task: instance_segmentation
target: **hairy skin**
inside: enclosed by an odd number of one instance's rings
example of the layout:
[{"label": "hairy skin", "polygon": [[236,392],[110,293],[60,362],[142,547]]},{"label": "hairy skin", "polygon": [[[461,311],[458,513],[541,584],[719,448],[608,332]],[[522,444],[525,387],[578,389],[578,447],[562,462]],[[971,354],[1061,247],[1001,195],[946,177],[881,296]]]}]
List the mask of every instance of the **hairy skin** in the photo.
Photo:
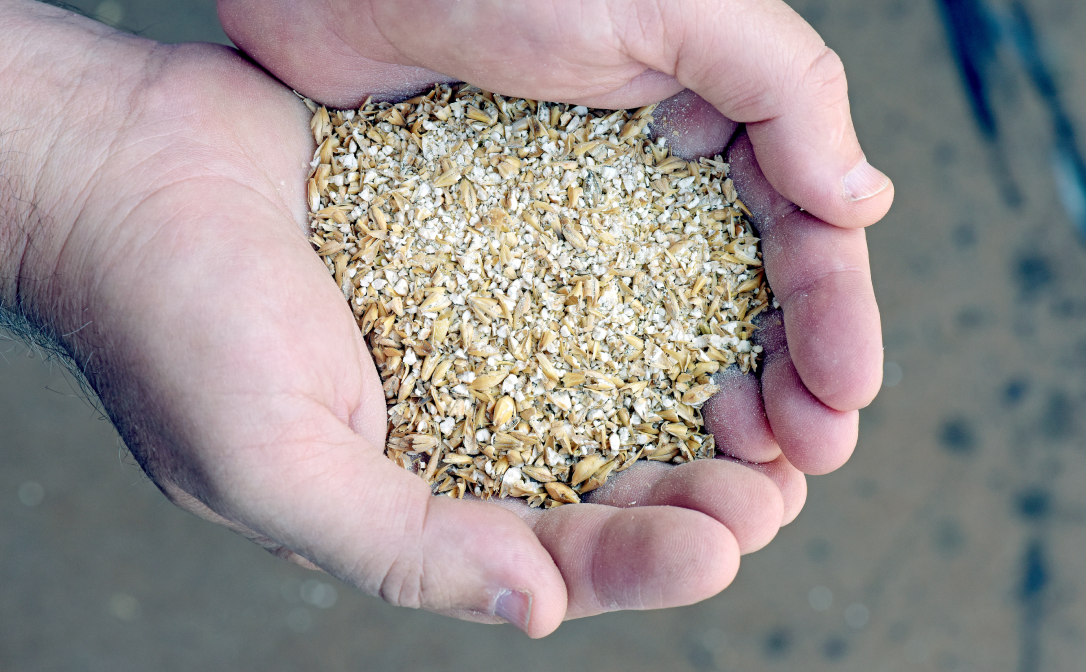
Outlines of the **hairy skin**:
[{"label": "hairy skin", "polygon": [[[855,444],[856,408],[868,399],[879,326],[861,233],[802,218],[761,173],[750,144],[738,139],[732,150],[743,197],[763,209],[768,277],[790,297],[768,350],[765,376],[742,378],[719,403],[714,429],[728,456],[672,468],[642,464],[616,477],[584,505],[539,512],[516,502],[459,501],[432,496],[423,482],[384,458],[385,405],[376,372],[346,302],[306,240],[304,181],[313,147],[306,109],[289,89],[231,49],[209,45],[167,46],[125,35],[64,11],[23,0],[0,0],[0,109],[5,152],[0,193],[0,302],[52,335],[86,375],[124,440],[151,478],[178,505],[239,532],[283,558],[322,569],[389,602],[475,620],[512,622],[533,637],[546,635],[565,620],[617,609],[659,608],[696,602],[722,590],[734,578],[740,554],[758,549],[799,512],[806,492],[800,468],[818,473],[841,465]],[[349,63],[342,74],[366,78],[388,95],[438,76],[417,69],[444,54],[455,77],[459,41],[436,52],[414,53],[378,42],[367,63]],[[620,60],[598,77],[583,69],[583,102],[630,101],[669,95],[681,89],[682,77],[653,74]],[[698,97],[682,92],[663,106],[686,154],[720,150],[736,125]],[[277,6],[269,0],[266,12],[255,12],[247,46],[261,59],[259,44],[294,39],[313,27],[305,22],[260,24]],[[842,382],[824,367],[850,349],[859,364]],[[830,342],[819,328],[843,315],[857,328]],[[243,2],[232,2],[223,10],[227,29],[238,30]],[[511,55],[481,50],[495,69]],[[377,17],[371,23],[387,31],[400,18]],[[534,45],[543,52],[555,34],[543,32]],[[579,36],[569,23],[558,36],[569,42]],[[333,57],[351,48],[327,41]],[[471,31],[471,16],[449,17]],[[874,203],[853,224],[888,204]],[[424,2],[408,9],[438,11]],[[795,23],[785,12],[782,31]]]}]

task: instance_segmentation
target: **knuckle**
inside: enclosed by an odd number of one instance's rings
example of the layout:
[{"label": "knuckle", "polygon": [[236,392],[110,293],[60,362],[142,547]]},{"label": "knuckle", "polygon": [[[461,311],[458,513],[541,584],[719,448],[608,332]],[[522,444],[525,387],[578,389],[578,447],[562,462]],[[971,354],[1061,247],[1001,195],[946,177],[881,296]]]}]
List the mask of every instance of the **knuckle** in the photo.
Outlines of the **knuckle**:
[{"label": "knuckle", "polygon": [[835,84],[844,82],[845,72],[843,62],[837,53],[830,47],[823,45],[808,56],[809,61],[804,70],[806,79],[816,82],[825,82]]},{"label": "knuckle", "polygon": [[397,560],[382,579],[378,595],[390,605],[411,608],[420,608],[424,605],[422,585],[423,573],[418,563],[409,560],[405,561]]},{"label": "knuckle", "polygon": [[823,45],[819,50],[805,56],[807,60],[799,70],[801,74],[797,83],[801,95],[811,95],[819,104],[829,107],[834,107],[847,100],[847,81],[844,65],[838,54],[827,46]]},{"label": "knuckle", "polygon": [[429,498],[420,501],[421,506],[407,505],[400,538],[394,542],[398,547],[393,551],[394,555],[386,561],[384,570],[378,572],[380,578],[378,584],[377,594],[390,605],[412,608],[430,606],[432,601],[426,592],[427,567],[425,563],[426,553],[423,539],[429,514]]}]

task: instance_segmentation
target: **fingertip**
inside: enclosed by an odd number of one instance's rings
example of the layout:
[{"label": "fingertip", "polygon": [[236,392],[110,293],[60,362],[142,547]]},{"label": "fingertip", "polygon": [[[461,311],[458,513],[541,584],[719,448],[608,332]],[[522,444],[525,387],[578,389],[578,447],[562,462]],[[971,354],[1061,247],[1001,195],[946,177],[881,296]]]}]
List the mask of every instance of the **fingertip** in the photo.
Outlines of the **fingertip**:
[{"label": "fingertip", "polygon": [[655,609],[694,604],[719,593],[732,583],[738,571],[741,552],[737,539],[728,528],[700,512],[668,507],[644,507],[617,512],[610,518],[601,537],[601,549],[610,558],[597,564],[594,580],[597,587],[597,596],[608,609]]},{"label": "fingertip", "polygon": [[[532,636],[532,616],[533,596],[531,592],[526,590],[515,590],[505,589],[500,591],[495,601],[494,613],[511,625]],[[549,630],[537,634],[532,638],[537,638],[549,634]]]},{"label": "fingertip", "polygon": [[[729,497],[732,509],[720,518],[734,537],[740,554],[748,554],[764,548],[777,534],[784,516],[785,505],[781,492],[768,476],[756,470],[747,469],[745,465],[732,463],[735,467],[745,470],[741,477],[732,476],[728,481]],[[719,483],[721,479],[707,471],[702,478],[712,478]],[[722,464],[718,460],[709,463]]]},{"label": "fingertip", "polygon": [[737,540],[727,528],[706,514],[673,506],[640,506],[621,510],[604,505],[583,503],[527,514],[539,538],[561,570],[569,590],[567,618],[579,618],[612,611],[654,609],[688,605],[711,597],[729,585],[737,573],[740,553]]},{"label": "fingertip", "polygon": [[[747,125],[747,136],[740,136],[734,144],[742,153],[746,143],[750,156],[746,163],[752,163],[754,158],[767,183],[786,200],[827,223],[845,229],[864,228],[881,220],[891,207],[894,197],[894,186],[889,177],[869,164],[856,143],[854,151],[842,152],[824,148],[817,151],[789,149],[796,142],[789,133],[776,127],[780,120]],[[860,158],[849,158],[853,154]]]},{"label": "fingertip", "polygon": [[892,189],[892,184],[889,177],[873,166],[864,158],[857,164],[842,178],[844,199],[849,203],[856,203],[870,199],[888,189]]},{"label": "fingertip", "polygon": [[[765,475],[773,481],[780,493],[783,506],[780,526],[784,526],[794,521],[804,506],[807,494],[807,485],[805,475],[788,461],[785,456],[781,455],[772,461],[761,463],[743,463],[746,467]],[[730,459],[723,456],[717,459]]]},{"label": "fingertip", "polygon": [[735,539],[740,554],[751,553],[767,545],[778,532],[784,513],[784,503],[781,492],[771,478],[757,470],[750,469],[748,463],[734,460],[707,460],[667,467],[667,474],[654,485],[646,503],[679,507],[702,512],[724,525]]},{"label": "fingertip", "polygon": [[[869,164],[866,159],[862,159],[852,168],[834,168],[831,162],[803,166],[799,162],[788,165],[770,160],[765,171],[767,180],[790,201],[821,220],[834,226],[846,229],[865,228],[878,222],[888,213],[894,198],[894,186],[889,177]],[[760,159],[764,152],[759,152]]]},{"label": "fingertip", "polygon": [[825,208],[817,207],[808,210],[825,221],[842,228],[861,228],[869,226],[881,220],[887,213],[892,205],[895,193],[894,184],[890,178],[872,165],[864,158],[844,175],[840,181],[839,197]]},{"label": "fingertip", "polygon": [[789,463],[782,457],[780,461],[785,464],[774,463],[765,473],[774,479],[781,491],[784,504],[781,527],[789,524],[795,520],[805,505],[808,489],[806,478],[802,472]]},{"label": "fingertip", "polygon": [[767,412],[782,452],[796,468],[807,474],[816,475],[830,473],[845,464],[851,456],[858,438],[858,411],[837,411],[823,404],[805,388],[790,360],[782,358],[766,365],[765,379],[770,381],[766,402]]},{"label": "fingertip", "polygon": [[665,138],[673,154],[689,160],[722,153],[738,127],[738,123],[725,117],[720,111],[690,89],[686,89],[660,102],[654,110],[651,131],[653,138]]},{"label": "fingertip", "polygon": [[842,228],[861,228],[875,223],[885,215],[893,200],[893,185],[888,177],[868,162],[861,148],[850,113],[846,76],[842,61],[834,51],[823,44],[805,53],[804,67],[792,72],[796,79],[791,99],[780,114],[748,125],[748,130],[760,163],[770,184],[788,200],[826,222]]},{"label": "fingertip", "polygon": [[782,298],[783,318],[792,360],[804,384],[819,401],[838,411],[852,411],[868,406],[881,389],[883,351],[880,315],[867,272],[853,271],[827,274],[806,290],[794,292]]},{"label": "fingertip", "polygon": [[565,616],[567,601],[565,582],[550,556],[526,523],[512,511],[484,502],[433,497],[425,531],[426,543],[423,551],[430,567],[444,561],[440,577],[427,577],[428,583],[454,593],[461,592],[461,597],[442,608],[467,608],[499,617],[534,638],[546,636],[558,628]]},{"label": "fingertip", "polygon": [[702,410],[706,430],[713,434],[718,452],[749,462],[768,462],[779,456],[780,452],[770,428],[763,404],[761,388],[758,380],[753,374],[742,374],[737,366],[733,365],[713,376],[713,381],[721,389],[703,405]]},{"label": "fingertip", "polygon": [[[745,460],[723,456],[722,459],[698,460],[680,465],[669,465],[648,462],[636,464],[587,495],[586,501],[596,504],[622,508],[662,506],[682,508],[702,513],[726,527],[735,538],[741,555],[752,552],[766,545],[777,533],[786,509],[783,492],[775,481],[776,474],[766,473]],[[775,458],[780,459],[779,449]]]},{"label": "fingertip", "polygon": [[716,568],[715,582],[711,584],[703,597],[698,597],[697,601],[710,597],[719,593],[729,586],[734,581],[739,569],[741,552],[738,541],[729,529],[721,525],[717,525],[712,528],[716,531],[714,543],[715,548],[706,554],[707,560],[717,559]]}]

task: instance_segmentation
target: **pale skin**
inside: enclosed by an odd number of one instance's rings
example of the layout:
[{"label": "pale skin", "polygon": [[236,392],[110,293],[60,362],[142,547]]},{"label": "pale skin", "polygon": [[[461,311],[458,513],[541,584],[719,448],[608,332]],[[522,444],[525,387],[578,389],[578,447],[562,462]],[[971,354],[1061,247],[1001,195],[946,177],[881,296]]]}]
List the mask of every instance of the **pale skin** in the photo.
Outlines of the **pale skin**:
[{"label": "pale skin", "polygon": [[[692,88],[709,103],[690,97],[671,103],[689,154],[720,149],[734,126],[718,113],[746,123],[750,138],[736,141],[730,155],[737,183],[763,228],[767,274],[783,307],[783,320],[765,322],[765,375],[730,378],[709,416],[726,457],[681,466],[643,465],[622,473],[584,504],[539,512],[516,502],[461,501],[432,496],[422,481],[384,458],[385,406],[375,369],[343,297],[306,241],[304,183],[313,146],[306,109],[289,89],[230,49],[208,45],[167,46],[136,38],[54,8],[22,0],[0,0],[0,296],[1,303],[53,332],[89,378],[126,443],[154,481],[178,505],[248,536],[281,557],[321,569],[392,603],[483,621],[510,621],[534,637],[547,635],[565,620],[618,609],[658,608],[692,603],[720,592],[735,576],[740,554],[758,549],[799,512],[806,492],[802,472],[823,473],[842,465],[855,445],[857,409],[869,403],[880,382],[881,342],[862,229],[886,213],[893,189],[881,174],[844,180],[863,159],[849,120],[843,76],[810,27],[777,2],[655,3],[575,3],[591,20],[564,24],[561,3],[501,3],[501,11],[461,1],[454,17],[439,3],[316,2],[222,1],[219,12],[231,37],[286,83],[330,104],[353,104],[370,93],[406,95],[439,78],[466,79],[508,94],[607,106],[637,106]],[[710,4],[740,18],[714,24],[704,12]],[[307,64],[306,48],[323,43],[321,68]],[[550,58],[545,78],[528,67]],[[473,30],[509,44],[470,39]]]}]

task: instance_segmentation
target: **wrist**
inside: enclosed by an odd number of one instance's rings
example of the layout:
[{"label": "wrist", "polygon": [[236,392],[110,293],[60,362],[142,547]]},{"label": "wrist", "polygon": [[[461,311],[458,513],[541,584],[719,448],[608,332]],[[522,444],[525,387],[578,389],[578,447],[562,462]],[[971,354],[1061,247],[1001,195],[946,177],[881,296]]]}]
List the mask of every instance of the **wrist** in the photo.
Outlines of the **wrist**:
[{"label": "wrist", "polygon": [[62,333],[70,326],[63,317],[71,298],[58,291],[70,270],[63,257],[66,244],[80,220],[97,174],[109,157],[111,147],[127,116],[121,111],[131,102],[141,63],[145,62],[151,43],[121,34],[86,18],[35,1],[0,1],[0,193],[0,307],[20,314],[35,328]]}]

